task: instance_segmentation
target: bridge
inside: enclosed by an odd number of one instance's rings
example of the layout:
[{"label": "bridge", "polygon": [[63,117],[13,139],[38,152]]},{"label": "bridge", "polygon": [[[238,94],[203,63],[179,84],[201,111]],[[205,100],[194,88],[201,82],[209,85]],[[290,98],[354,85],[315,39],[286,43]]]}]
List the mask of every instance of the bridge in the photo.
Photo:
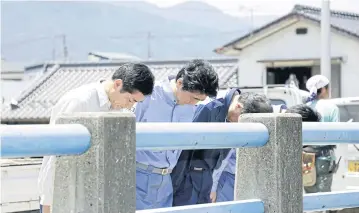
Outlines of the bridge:
[{"label": "bridge", "polygon": [[[250,114],[242,115],[239,123],[136,123],[133,113],[110,112],[112,113],[87,113],[63,114],[57,120],[55,125],[1,126],[1,158],[10,158],[53,155],[59,156],[56,163],[53,209],[54,213],[82,212],[91,213],[106,212],[137,213],[187,213],[198,212],[215,213],[244,212],[259,213],[297,213],[307,211],[350,208],[359,207],[359,191],[348,191],[308,194],[303,195],[302,178],[302,145],[338,144],[342,143],[359,144],[359,123],[302,123],[300,116],[295,114]],[[237,148],[237,161],[235,201],[219,203],[136,211],[135,206],[135,154],[136,150],[207,149],[228,148]]]}]

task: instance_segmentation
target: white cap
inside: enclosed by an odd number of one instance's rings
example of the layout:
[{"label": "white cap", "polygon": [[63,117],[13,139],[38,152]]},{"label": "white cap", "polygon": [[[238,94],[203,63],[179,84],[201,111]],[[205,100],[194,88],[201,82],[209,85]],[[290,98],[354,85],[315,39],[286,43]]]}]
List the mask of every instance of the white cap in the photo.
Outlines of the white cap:
[{"label": "white cap", "polygon": [[310,95],[317,94],[317,90],[324,87],[329,84],[329,79],[322,75],[315,75],[308,79],[308,81],[306,83],[306,88],[309,90],[310,94]]}]

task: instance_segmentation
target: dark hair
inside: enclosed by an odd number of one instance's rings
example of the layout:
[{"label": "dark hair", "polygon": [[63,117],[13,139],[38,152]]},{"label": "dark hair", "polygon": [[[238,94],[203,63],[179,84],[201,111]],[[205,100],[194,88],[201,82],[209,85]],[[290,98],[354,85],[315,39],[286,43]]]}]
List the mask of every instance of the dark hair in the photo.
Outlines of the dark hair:
[{"label": "dark hair", "polygon": [[315,110],[308,106],[304,104],[300,104],[291,107],[286,110],[286,113],[294,113],[298,114],[302,116],[302,121],[305,122],[319,122],[321,118],[320,114]]},{"label": "dark hair", "polygon": [[196,59],[192,60],[181,69],[176,76],[176,80],[182,78],[183,84],[182,89],[186,91],[193,92],[198,92],[202,94],[205,94],[212,97],[217,95],[217,91],[219,87],[218,79],[218,75],[210,63],[204,60]]},{"label": "dark hair", "polygon": [[149,67],[141,63],[126,63],[122,65],[114,72],[112,76],[112,80],[122,79],[123,83],[123,87],[121,91],[122,92],[127,92],[132,93],[136,91],[140,92],[144,95],[149,95],[152,93],[154,86],[154,80],[155,78]]},{"label": "dark hair", "polygon": [[271,113],[273,112],[273,108],[270,101],[265,95],[248,92],[244,92],[239,95],[238,102],[242,104],[243,106],[241,113],[243,114],[246,113]]}]

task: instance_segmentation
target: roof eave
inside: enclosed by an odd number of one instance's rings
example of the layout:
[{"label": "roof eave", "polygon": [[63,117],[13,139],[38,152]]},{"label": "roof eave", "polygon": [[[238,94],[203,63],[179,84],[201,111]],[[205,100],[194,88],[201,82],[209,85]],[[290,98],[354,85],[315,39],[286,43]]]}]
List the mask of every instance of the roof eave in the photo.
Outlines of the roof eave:
[{"label": "roof eave", "polygon": [[[359,34],[354,33],[345,29],[339,27],[331,24],[331,28],[339,32],[342,32],[350,36],[354,36],[352,37],[359,39]],[[306,15],[304,14],[300,14],[300,16],[308,20],[313,21],[319,24],[321,23],[321,20],[319,19],[314,18]]]},{"label": "roof eave", "polygon": [[[218,54],[226,55],[231,56],[234,54],[229,51],[238,53],[236,54],[238,55],[243,48],[237,48],[238,44],[239,44],[243,41],[251,36],[253,36],[257,35],[261,33],[266,29],[276,24],[278,24],[293,17],[302,18],[316,22],[320,24],[321,20],[305,15],[305,14],[294,11],[292,11],[292,12],[267,24],[257,29],[252,32],[245,35],[221,47],[215,49],[214,52]],[[359,34],[354,33],[345,29],[341,28],[337,26],[331,25],[331,28],[337,30],[335,31],[343,32],[358,39],[359,39]],[[282,27],[278,28],[282,30]]]},{"label": "roof eave", "polygon": [[[296,19],[297,18],[299,14],[295,12],[291,12],[279,18],[261,27],[256,29],[257,30],[252,31],[237,39],[228,43],[221,47],[215,49],[214,52],[218,54],[229,55],[233,55],[227,53],[229,50],[234,51],[238,53],[244,48],[238,48],[237,45],[247,39],[250,40],[246,42],[248,42],[253,38],[267,29],[286,20],[290,20],[290,18],[292,18]],[[284,28],[279,26],[278,25],[279,29],[280,29]]]}]

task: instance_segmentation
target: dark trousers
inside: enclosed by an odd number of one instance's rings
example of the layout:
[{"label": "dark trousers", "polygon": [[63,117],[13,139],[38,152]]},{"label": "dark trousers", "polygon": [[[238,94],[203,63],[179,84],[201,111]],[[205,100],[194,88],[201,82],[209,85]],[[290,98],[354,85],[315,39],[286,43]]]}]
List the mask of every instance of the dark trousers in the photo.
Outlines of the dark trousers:
[{"label": "dark trousers", "polygon": [[212,176],[212,172],[207,170],[197,171],[191,170],[185,177],[183,182],[180,185],[174,195],[173,202],[173,206],[179,206],[192,205],[197,204],[210,203],[210,196],[211,188],[213,183]]}]

